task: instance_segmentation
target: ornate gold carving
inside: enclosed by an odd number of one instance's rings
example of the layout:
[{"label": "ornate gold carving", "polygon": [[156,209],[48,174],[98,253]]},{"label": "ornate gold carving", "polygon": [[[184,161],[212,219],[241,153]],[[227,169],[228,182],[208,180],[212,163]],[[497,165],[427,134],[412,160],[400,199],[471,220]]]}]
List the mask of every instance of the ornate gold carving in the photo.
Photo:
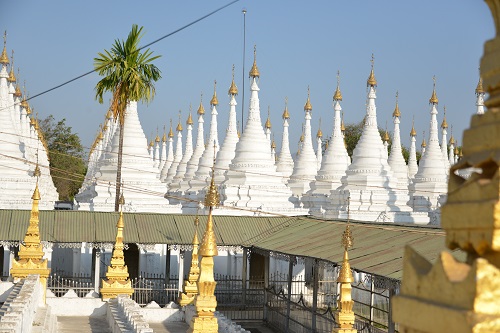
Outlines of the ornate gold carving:
[{"label": "ornate gold carving", "polygon": [[123,232],[124,228],[123,210],[124,200],[123,195],[120,196],[119,203],[121,207],[120,214],[117,224],[117,234],[110,264],[106,273],[106,279],[102,279],[102,286],[100,290],[102,299],[104,300],[117,297],[117,295],[122,294],[132,295],[134,291],[131,285],[131,280],[130,282],[127,265],[125,265],[124,254]]},{"label": "ornate gold carving", "polygon": [[192,245],[193,243],[193,247],[191,265],[189,273],[188,280],[184,282],[184,289],[178,301],[181,306],[185,306],[191,304],[198,293],[198,286],[197,282],[199,278],[200,273],[198,251],[199,240],[198,242],[197,228],[200,220],[196,215],[195,221],[195,230]]},{"label": "ornate gold carving", "polygon": [[2,53],[0,56],[0,63],[4,65],[5,65],[9,64],[9,60],[7,55],[6,44],[7,32],[5,31],[3,36],[4,40],[4,45]]}]

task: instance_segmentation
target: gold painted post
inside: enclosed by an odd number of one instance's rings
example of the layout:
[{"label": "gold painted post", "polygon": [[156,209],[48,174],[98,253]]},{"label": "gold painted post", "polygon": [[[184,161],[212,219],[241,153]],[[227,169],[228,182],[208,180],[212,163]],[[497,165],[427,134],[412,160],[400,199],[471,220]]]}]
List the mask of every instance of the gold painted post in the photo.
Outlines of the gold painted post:
[{"label": "gold painted post", "polygon": [[219,194],[214,181],[215,149],[214,144],[214,158],[213,162],[211,182],[206,195],[204,205],[209,208],[208,218],[206,228],[199,251],[201,257],[200,268],[200,273],[198,281],[198,289],[199,293],[195,297],[194,303],[196,308],[197,313],[192,319],[188,333],[218,333],[218,323],[214,313],[216,311],[217,301],[214,293],[216,285],[214,277],[214,261],[213,257],[218,255],[215,233],[214,234],[212,211],[214,207],[219,205],[220,201]]},{"label": "gold painted post", "polygon": [[342,266],[340,270],[337,282],[341,284],[340,289],[339,311],[335,312],[335,319],[339,326],[339,327],[332,330],[333,333],[355,333],[358,331],[354,328],[355,316],[353,310],[354,301],[352,300],[351,285],[353,278],[348,258],[348,249],[353,245],[353,239],[349,224],[348,223],[342,237],[342,244],[344,248],[344,253]]},{"label": "gold painted post", "polygon": [[124,255],[123,230],[124,230],[123,207],[125,203],[123,193],[119,200],[120,208],[120,215],[117,224],[117,234],[111,260],[106,275],[106,279],[102,279],[102,286],[100,290],[102,299],[107,300],[114,298],[121,294],[125,294],[130,296],[135,292],[131,285],[131,281],[129,278],[128,269],[125,264]]},{"label": "gold painted post", "polygon": [[184,282],[184,289],[179,298],[178,301],[181,306],[185,306],[190,304],[194,302],[194,298],[198,293],[198,287],[197,282],[199,278],[200,272],[199,264],[198,247],[199,243],[197,231],[199,220],[198,216],[196,216],[195,221],[195,230],[192,244],[193,246],[192,257],[188,280]]},{"label": "gold painted post", "polygon": [[43,246],[41,243],[39,227],[39,202],[41,198],[38,186],[38,179],[41,173],[37,163],[34,174],[37,178],[36,186],[32,198],[33,202],[30,217],[29,225],[26,232],[23,243],[20,244],[20,250],[18,254],[18,259],[13,259],[12,266],[10,273],[15,282],[25,278],[29,275],[36,274],[40,275],[40,282],[43,287],[43,301],[45,304],[45,299],[47,283],[47,279],[50,273],[50,268],[48,268],[48,263],[47,259],[43,259],[44,254],[43,250]]}]

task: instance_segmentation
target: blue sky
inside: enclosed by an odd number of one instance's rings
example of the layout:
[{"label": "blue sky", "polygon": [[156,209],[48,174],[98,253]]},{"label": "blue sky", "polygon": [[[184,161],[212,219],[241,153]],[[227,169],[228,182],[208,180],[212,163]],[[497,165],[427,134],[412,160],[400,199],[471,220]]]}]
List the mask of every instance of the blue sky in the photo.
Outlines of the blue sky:
[{"label": "blue sky", "polygon": [[[428,132],[430,118],[428,100],[432,91],[433,74],[437,79],[437,91],[440,102],[438,119],[441,123],[443,106],[447,107],[447,119],[459,141],[475,110],[475,89],[478,79],[478,68],[484,42],[494,36],[494,25],[486,3],[479,1],[450,0],[398,1],[248,1],[242,0],[203,21],[152,46],[153,53],[163,55],[156,63],[164,77],[156,84],[156,99],[147,106],[140,106],[140,118],[147,137],[167,123],[182,110],[184,122],[191,102],[196,111],[202,90],[206,110],[212,94],[214,78],[218,81],[219,115],[219,133],[221,141],[227,124],[229,105],[227,93],[231,80],[231,66],[236,65],[236,82],[240,90],[237,109],[241,120],[243,21],[242,9],[246,8],[246,81],[253,57],[253,45],[257,44],[257,59],[260,72],[260,96],[261,114],[264,122],[270,106],[272,124],[279,150],[282,128],[281,115],[288,95],[291,118],[291,150],[296,150],[304,115],[303,109],[309,84],[313,109],[312,127],[314,136],[321,116],[323,135],[330,135],[333,121],[332,97],[336,86],[336,72],[340,69],[345,123],[359,122],[365,114],[366,82],[370,69],[371,54],[375,53],[375,73],[378,81],[377,108],[379,126],[384,127],[387,120],[391,131],[396,91],[399,91],[399,104],[402,115],[401,126],[403,144],[408,147],[412,116],[418,133],[417,142],[422,141],[422,130]],[[25,80],[31,96],[93,69],[93,58],[101,51],[110,47],[116,38],[125,39],[133,23],[145,26],[144,44],[163,36],[229,2],[217,0],[211,1],[71,1],[56,0],[52,1],[11,1],[2,3],[0,29],[8,33],[7,48],[15,50],[15,67],[21,68],[21,81]],[[100,105],[94,98],[94,88],[99,79],[95,73],[68,85],[32,100],[31,105],[42,119],[52,113],[57,119],[66,118],[68,124],[80,135],[85,146],[90,146],[107,110],[107,104]],[[245,80],[245,120],[247,114],[249,85]]]}]

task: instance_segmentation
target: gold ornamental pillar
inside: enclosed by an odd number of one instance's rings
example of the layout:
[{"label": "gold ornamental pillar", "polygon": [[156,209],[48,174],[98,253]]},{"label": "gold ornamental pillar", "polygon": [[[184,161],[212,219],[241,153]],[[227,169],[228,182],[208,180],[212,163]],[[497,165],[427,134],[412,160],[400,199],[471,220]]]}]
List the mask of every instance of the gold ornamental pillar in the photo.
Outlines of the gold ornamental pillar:
[{"label": "gold ornamental pillar", "polygon": [[120,294],[132,295],[135,292],[131,285],[131,281],[129,278],[128,269],[125,264],[124,255],[123,230],[124,230],[123,207],[125,203],[123,195],[122,194],[119,200],[120,208],[120,215],[117,224],[117,234],[110,264],[106,273],[106,279],[102,279],[102,287],[100,290],[101,296],[103,300],[108,300],[111,298],[115,298]]},{"label": "gold ornamental pillar", "polygon": [[[200,263],[200,273],[198,281],[198,293],[195,297],[194,302],[197,313],[192,319],[188,333],[218,333],[218,325],[217,318],[213,315],[216,309],[217,303],[214,293],[216,285],[214,277],[214,261],[213,257],[218,255],[215,233],[213,229],[213,222],[212,211],[214,207],[219,205],[220,201],[220,197],[214,182],[214,166],[213,164],[211,182],[206,195],[204,205],[209,208],[208,218],[206,228],[198,254],[202,257]],[[215,146],[214,148],[214,165],[215,163]]]},{"label": "gold ornamental pillar", "polygon": [[197,228],[199,223],[198,215],[195,220],[195,230],[192,244],[193,246],[192,257],[188,280],[184,282],[184,289],[179,298],[178,301],[181,306],[185,306],[193,303],[195,297],[198,293],[198,288],[197,283],[200,273],[198,251],[199,240],[198,242]]},{"label": "gold ornamental pillar", "polygon": [[[421,332],[488,333],[500,331],[500,132],[500,0],[486,0],[494,17],[496,29],[496,38],[485,43],[484,54],[481,63],[481,74],[490,99],[485,103],[489,110],[483,114],[476,114],[472,116],[470,128],[464,131],[462,151],[463,156],[450,170],[447,202],[442,208],[441,224],[446,234],[446,245],[450,250],[459,249],[466,253],[466,260],[461,262],[448,252],[442,251],[434,265],[408,246],[405,250],[401,293],[393,298],[393,317],[401,333]],[[478,171],[473,172],[467,180],[457,176],[457,171],[472,167]]]},{"label": "gold ornamental pillar", "polygon": [[[43,259],[44,254],[43,250],[43,246],[41,243],[39,227],[39,201],[41,199],[38,186],[38,179],[32,197],[33,202],[30,217],[29,225],[23,241],[20,245],[20,249],[18,255],[18,259],[13,259],[12,266],[10,273],[16,283],[20,279],[25,279],[28,275],[37,274],[40,276],[40,282],[43,287],[43,300],[45,304],[45,299],[47,283],[47,279],[50,273],[50,268],[48,268],[48,263],[47,259]],[[40,176],[40,170],[38,165],[36,165],[34,174],[37,178]]]},{"label": "gold ornamental pillar", "polygon": [[340,291],[339,310],[335,314],[335,320],[339,325],[339,327],[332,330],[333,333],[355,333],[358,331],[354,328],[355,316],[353,309],[354,302],[352,299],[351,284],[353,281],[353,277],[348,258],[348,249],[353,245],[353,239],[349,224],[348,224],[342,236],[342,244],[344,248],[344,254],[342,266],[340,270],[337,282],[340,283]]}]

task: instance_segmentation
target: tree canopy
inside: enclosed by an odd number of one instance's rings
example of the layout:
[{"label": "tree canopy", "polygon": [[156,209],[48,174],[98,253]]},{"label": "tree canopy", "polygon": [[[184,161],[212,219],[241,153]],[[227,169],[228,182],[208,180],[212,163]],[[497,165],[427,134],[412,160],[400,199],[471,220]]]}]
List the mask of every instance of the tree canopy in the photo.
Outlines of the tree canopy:
[{"label": "tree canopy", "polygon": [[72,128],[66,124],[66,119],[56,121],[52,114],[39,122],[39,128],[42,132],[47,142],[48,150],[48,154],[50,161],[50,171],[54,184],[58,191],[60,200],[72,200],[77,193],[82,184],[86,171],[86,164],[84,160],[84,149],[77,134],[72,132]]}]

